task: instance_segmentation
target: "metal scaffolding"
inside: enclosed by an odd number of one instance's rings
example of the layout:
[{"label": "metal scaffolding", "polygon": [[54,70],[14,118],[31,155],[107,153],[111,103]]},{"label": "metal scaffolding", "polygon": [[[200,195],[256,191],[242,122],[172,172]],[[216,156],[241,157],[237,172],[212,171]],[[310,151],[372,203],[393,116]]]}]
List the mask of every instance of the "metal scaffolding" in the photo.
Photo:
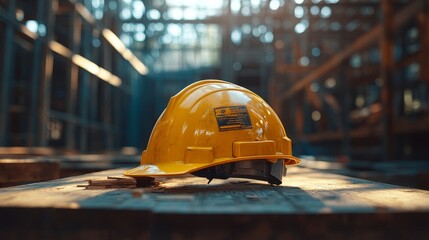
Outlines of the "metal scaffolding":
[{"label": "metal scaffolding", "polygon": [[339,155],[372,159],[419,159],[425,157],[424,135],[428,132],[428,92],[429,66],[428,3],[424,0],[340,0],[300,0],[292,1],[274,0],[152,1],[130,0],[75,0],[12,1],[0,0],[1,63],[0,146],[47,146],[82,152],[115,149],[125,146],[143,147],[158,116],[162,112],[170,97],[187,85],[200,79],[217,78],[237,83],[252,90],[268,100],[278,113],[292,138],[296,154]]},{"label": "metal scaffolding", "polygon": [[114,150],[127,145],[136,146],[140,145],[129,138],[129,132],[138,131],[138,125],[130,120],[130,107],[136,99],[134,88],[145,72],[134,65],[139,63],[138,59],[124,58],[122,53],[117,50],[108,36],[104,36],[103,32],[117,29],[119,19],[115,13],[106,11],[104,19],[96,21],[88,9],[81,2],[52,0],[32,1],[23,1],[17,0],[2,2],[0,9],[0,31],[3,44],[1,74],[0,141],[0,146],[55,147],[67,152],[90,152]]}]

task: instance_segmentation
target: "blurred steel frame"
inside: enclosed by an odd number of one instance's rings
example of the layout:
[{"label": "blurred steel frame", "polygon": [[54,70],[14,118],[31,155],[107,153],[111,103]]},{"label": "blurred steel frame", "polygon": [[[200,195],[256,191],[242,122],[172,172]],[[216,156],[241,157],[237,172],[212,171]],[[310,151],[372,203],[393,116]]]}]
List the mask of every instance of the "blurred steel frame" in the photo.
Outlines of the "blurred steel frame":
[{"label": "blurred steel frame", "polygon": [[[128,86],[121,86],[114,91],[108,86],[101,88],[105,93],[105,97],[102,101],[110,100],[112,94],[126,95],[126,97],[118,97],[114,104],[97,104],[98,81],[90,81],[94,76],[86,71],[79,72],[79,66],[72,62],[70,57],[58,55],[62,57],[66,57],[70,63],[67,69],[71,71],[67,75],[67,102],[65,112],[51,111],[51,92],[54,58],[54,52],[49,45],[54,38],[54,14],[53,6],[57,6],[58,0],[49,0],[37,1],[37,12],[36,21],[41,22],[46,25],[46,35],[40,36],[36,33],[30,32],[15,18],[16,0],[9,0],[6,9],[0,7],[0,21],[5,22],[5,39],[3,59],[4,63],[1,74],[0,129],[0,146],[8,146],[10,139],[8,139],[9,130],[11,85],[13,78],[15,50],[15,33],[21,33],[32,39],[34,53],[30,61],[32,65],[31,74],[31,83],[28,91],[30,99],[28,109],[30,118],[26,120],[28,125],[28,137],[27,147],[41,147],[48,146],[48,127],[50,119],[54,118],[65,122],[65,150],[88,151],[89,138],[88,133],[89,129],[101,131],[107,135],[99,140],[107,142],[105,150],[110,150],[114,147],[119,146],[120,140],[119,135],[126,135],[119,130],[122,114],[117,114],[112,118],[112,109],[122,111],[121,107],[125,101],[132,93]],[[68,0],[74,6],[71,10],[73,15],[72,44],[71,53],[78,53],[78,43],[84,43],[82,51],[84,57],[90,57],[93,52],[89,47],[92,42],[93,29],[101,26],[91,20],[89,11],[79,2]],[[97,122],[97,113],[101,107],[104,115]],[[74,110],[79,96],[81,99],[78,113]],[[102,59],[102,64],[109,64],[108,59]],[[125,64],[125,69],[132,69],[131,64]],[[83,26],[83,36],[79,35]],[[120,59],[119,63],[127,61],[124,59]],[[107,52],[114,51],[111,47]],[[83,94],[78,96],[78,90]],[[115,67],[110,63],[110,68]],[[129,79],[131,84],[134,79]],[[95,31],[96,35],[101,31]],[[80,126],[77,132],[76,126]],[[104,24],[111,24],[109,21]]]},{"label": "blurred steel frame", "polygon": [[[7,128],[9,121],[9,106],[10,96],[9,92],[12,72],[12,63],[14,60],[13,46],[14,34],[14,26],[11,24],[7,24],[6,27],[5,41],[3,61],[3,70],[1,78],[2,79],[1,84],[2,84],[0,96],[2,96],[2,101],[0,101],[0,145],[4,146],[6,142],[7,132]],[[8,1],[9,4],[7,13],[0,8],[0,17],[7,21],[10,21],[10,16],[13,16],[15,9],[15,1]]]}]

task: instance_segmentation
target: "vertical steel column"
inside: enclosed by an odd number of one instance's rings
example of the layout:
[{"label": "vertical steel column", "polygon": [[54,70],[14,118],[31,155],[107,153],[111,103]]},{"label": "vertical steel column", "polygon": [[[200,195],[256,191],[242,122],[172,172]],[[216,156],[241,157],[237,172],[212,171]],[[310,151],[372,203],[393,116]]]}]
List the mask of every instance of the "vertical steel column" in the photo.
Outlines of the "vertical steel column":
[{"label": "vertical steel column", "polygon": [[[112,116],[112,112],[115,105],[115,103],[114,102],[119,100],[120,99],[116,99],[112,93],[112,89],[113,87],[107,84],[106,84],[105,88],[103,88],[104,92],[103,107],[103,122],[108,126],[112,127],[113,125]],[[105,142],[106,144],[105,149],[107,150],[111,150],[112,146],[112,142],[113,140],[112,135],[110,131],[103,132],[107,135],[104,140],[107,142]]]},{"label": "vertical steel column", "polygon": [[[75,115],[75,111],[77,95],[79,67],[70,61],[68,65],[69,72],[69,76],[67,77],[68,81],[68,92],[66,112],[71,116]],[[76,11],[72,12],[71,22],[73,27],[72,30],[72,52],[78,53],[81,36],[81,20],[78,15]],[[66,149],[71,150],[75,150],[75,129],[76,123],[72,121],[68,121],[66,124],[65,135],[65,143]]]},{"label": "vertical steel column", "polygon": [[[46,47],[45,50],[45,57],[42,68],[41,94],[40,112],[39,121],[39,138],[40,146],[46,146],[48,143],[48,128],[50,112],[51,94],[51,86],[53,67],[53,54],[51,50]],[[46,8],[46,42],[48,43],[53,40],[54,28],[54,12],[53,6],[56,6],[58,4],[58,0],[45,0]]]},{"label": "vertical steel column", "polygon": [[232,17],[231,11],[229,6],[230,6],[231,1],[228,1],[228,3],[226,6],[226,12],[225,17],[228,19],[232,19],[233,21],[227,21],[227,23],[223,25],[223,36],[221,60],[221,75],[223,80],[228,81],[234,81],[233,77],[234,75],[232,66],[233,64],[233,53],[232,48],[233,48],[231,40],[232,26],[234,23],[234,19]]},{"label": "vertical steel column", "polygon": [[[111,99],[112,95],[111,92],[112,88],[109,84],[101,83],[101,91],[102,97],[99,106],[101,112],[100,117],[100,121],[104,126],[108,126],[113,127],[111,119],[111,110],[113,106]],[[113,60],[115,51],[109,43],[104,46],[103,57],[103,61],[102,65],[111,72],[115,73],[114,69],[114,64]],[[116,27],[121,27],[118,24],[119,19],[114,17],[115,16],[110,16],[110,18],[104,18],[104,25],[108,27],[113,30]],[[105,149],[110,151],[111,147],[113,138],[111,131],[105,131],[102,133],[107,135],[104,139]],[[118,61],[116,64],[119,68],[123,66]],[[114,99],[114,101],[118,101],[118,99]]]},{"label": "vertical steel column", "polygon": [[[89,83],[88,87],[90,90],[90,94],[88,98],[88,113],[87,118],[88,122],[96,123],[100,126],[102,126],[102,124],[97,121],[97,115],[99,110],[98,99],[98,84],[102,84],[100,80],[96,79],[92,79],[95,81],[89,81]],[[101,140],[102,141],[105,139]]]},{"label": "vertical steel column", "polygon": [[[284,74],[280,74],[278,70],[280,65],[281,66],[285,64],[285,63],[283,55],[284,55],[284,47],[280,48],[278,48],[274,47],[274,63],[273,74],[271,78],[267,83],[268,86],[267,91],[269,103],[273,109],[278,115],[281,119],[285,119],[283,114],[280,112],[281,110],[280,90],[283,86],[284,82],[280,79],[284,78]],[[277,42],[276,37],[273,42]]]},{"label": "vertical steel column", "polygon": [[266,61],[265,58],[260,61],[260,67],[259,71],[260,79],[259,85],[260,91],[260,96],[266,100],[268,99],[268,84],[269,80],[268,78],[271,72],[272,68],[270,64],[265,62]]},{"label": "vertical steel column", "polygon": [[98,107],[98,86],[100,83],[100,81],[91,81],[90,83],[91,93],[89,107],[89,114],[88,118],[93,121],[96,122],[97,122]]},{"label": "vertical steel column", "polygon": [[[141,100],[139,94],[140,88],[141,90],[141,85],[138,78],[140,75],[138,74],[131,74],[133,75],[130,80],[130,90],[129,99],[129,105],[127,117],[128,117],[127,125],[127,132],[125,142],[128,146],[134,146],[138,147],[138,141],[141,128],[140,126],[139,128],[140,111],[146,112],[144,109],[140,110],[139,108],[139,103]],[[138,77],[133,76],[138,75]],[[123,102],[126,103],[126,101]]]},{"label": "vertical steel column", "polygon": [[347,68],[347,64],[343,63],[340,67],[340,75],[338,80],[341,90],[342,88],[341,95],[342,93],[341,102],[341,122],[342,130],[341,128],[343,138],[342,139],[342,153],[346,156],[350,156],[350,118],[351,96],[351,92],[350,83],[347,77],[345,72]]},{"label": "vertical steel column", "polygon": [[107,149],[110,150],[117,146],[123,146],[125,142],[124,141],[124,136],[126,135],[123,131],[119,131],[115,132],[114,130],[118,129],[126,129],[124,125],[125,125],[126,119],[130,116],[127,114],[130,110],[130,93],[125,93],[124,91],[120,91],[119,88],[116,88],[109,86],[112,90],[112,97],[113,101],[112,106],[112,114],[111,112],[112,119],[110,124],[111,128],[107,132],[108,136]]},{"label": "vertical steel column", "polygon": [[305,122],[304,115],[304,111],[305,93],[306,95],[305,91],[301,91],[297,93],[296,92],[295,99],[296,106],[295,113],[295,127],[296,137],[301,140],[304,134],[305,127],[304,120]]},{"label": "vertical steel column", "polygon": [[395,151],[394,144],[393,121],[394,116],[393,111],[393,92],[392,73],[394,62],[394,58],[393,54],[394,50],[394,15],[393,0],[384,0],[380,2],[382,14],[382,30],[380,46],[381,52],[381,76],[383,81],[383,85],[381,95],[381,101],[383,105],[383,114],[382,118],[383,130],[382,140],[383,148],[382,154],[383,156],[383,160],[393,160]]},{"label": "vertical steel column", "polygon": [[[99,94],[98,87],[103,81],[97,78],[89,82],[90,88],[90,93],[91,91],[89,102],[89,108],[88,117],[92,122],[97,123],[97,117],[99,109],[98,108],[98,96]],[[91,33],[89,36],[88,42],[91,56],[93,57],[92,59],[95,63],[101,67],[105,68],[103,64],[100,60],[100,49],[95,47],[93,43],[96,36],[95,35],[93,30],[95,29],[99,30],[100,37],[103,29],[99,27],[95,22],[88,22],[91,29]],[[86,6],[91,6],[92,0],[86,0],[82,2]],[[109,11],[107,2],[104,6],[104,13]]]},{"label": "vertical steel column", "polygon": [[[3,62],[3,72],[1,78],[1,84],[2,84],[0,96],[1,97],[0,106],[0,146],[4,146],[7,145],[7,139],[9,119],[9,113],[10,91],[10,86],[14,64],[15,55],[14,54],[14,27],[12,23],[7,23],[5,29],[5,40]],[[15,0],[10,0],[8,7],[8,14],[14,16],[15,12]]]},{"label": "vertical steel column", "polygon": [[[86,71],[82,71],[81,78],[79,87],[81,96],[80,107],[80,119],[84,122],[88,122],[88,103],[89,99],[90,87],[89,82],[91,79],[90,73]],[[88,45],[88,40],[91,33],[88,30],[86,26],[87,22],[82,22],[84,23],[82,41],[81,40],[82,48],[82,55],[87,58],[91,60],[90,57],[90,48]],[[81,126],[80,131],[80,139],[79,144],[80,144],[79,148],[81,152],[86,152],[88,149],[88,126]]]},{"label": "vertical steel column", "polygon": [[[32,61],[32,75],[30,90],[30,96],[31,98],[29,110],[29,119],[28,117],[29,125],[29,133],[28,146],[32,147],[38,145],[37,140],[38,142],[37,135],[38,135],[39,121],[38,112],[40,100],[39,94],[40,94],[39,90],[41,77],[41,70],[42,62],[44,57],[43,50],[43,36],[38,35],[40,36],[35,39],[33,49],[34,49],[34,53]],[[44,11],[46,7],[45,0],[37,1],[37,14],[36,18],[37,22],[41,23],[45,23],[44,19],[45,17]]]},{"label": "vertical steel column", "polygon": [[280,111],[280,108],[281,104],[279,96],[280,80],[278,80],[282,77],[277,74],[276,75],[272,77],[268,84],[269,85],[268,92],[268,97],[269,103],[273,109],[278,115],[279,117],[283,119],[282,116],[283,116]]},{"label": "vertical steel column", "polygon": [[420,68],[421,70],[420,75],[421,73],[421,79],[424,80],[429,86],[429,4],[427,0],[421,0],[422,2],[423,8],[418,17],[419,22],[420,44],[421,49],[420,50],[421,64]]},{"label": "vertical steel column", "polygon": [[[301,140],[304,135],[305,127],[304,104],[306,97],[306,91],[301,91],[297,93],[296,94],[295,102],[296,104],[295,121],[295,125],[296,129],[295,130],[297,139]],[[298,36],[295,37],[293,44],[293,55],[292,66],[299,67],[299,59],[300,59],[302,55],[301,48],[301,43],[298,38]],[[290,83],[291,82],[296,82],[300,76],[299,77],[299,73],[295,72],[294,73],[288,74]],[[283,105],[285,101],[289,101],[292,99],[287,99],[282,101]],[[284,110],[284,107],[280,108]]]}]

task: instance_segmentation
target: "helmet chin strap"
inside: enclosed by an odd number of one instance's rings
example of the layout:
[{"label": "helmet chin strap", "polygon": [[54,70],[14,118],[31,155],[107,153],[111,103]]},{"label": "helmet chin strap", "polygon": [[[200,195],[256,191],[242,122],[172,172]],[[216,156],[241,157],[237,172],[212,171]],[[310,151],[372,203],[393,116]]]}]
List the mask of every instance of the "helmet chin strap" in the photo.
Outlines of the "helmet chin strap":
[{"label": "helmet chin strap", "polygon": [[266,181],[271,184],[278,185],[282,184],[282,178],[286,173],[286,169],[284,165],[283,158],[274,163],[266,160],[255,160],[241,161],[219,165],[200,170],[192,173],[192,174],[196,176],[208,178],[210,184],[212,179],[226,179],[231,177],[234,178],[246,178]]}]

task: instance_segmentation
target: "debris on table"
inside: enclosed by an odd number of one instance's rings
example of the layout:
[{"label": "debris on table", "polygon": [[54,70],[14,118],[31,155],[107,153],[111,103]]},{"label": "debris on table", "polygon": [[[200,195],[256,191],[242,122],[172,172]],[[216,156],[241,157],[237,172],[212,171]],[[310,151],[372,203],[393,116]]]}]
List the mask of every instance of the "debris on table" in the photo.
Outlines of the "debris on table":
[{"label": "debris on table", "polygon": [[138,187],[151,187],[158,186],[160,182],[156,182],[155,183],[154,178],[134,178],[122,176],[108,176],[107,179],[93,179],[85,180],[89,183],[87,184],[77,185],[77,187],[83,187],[88,190],[104,189],[121,188],[126,188],[130,189]]}]

